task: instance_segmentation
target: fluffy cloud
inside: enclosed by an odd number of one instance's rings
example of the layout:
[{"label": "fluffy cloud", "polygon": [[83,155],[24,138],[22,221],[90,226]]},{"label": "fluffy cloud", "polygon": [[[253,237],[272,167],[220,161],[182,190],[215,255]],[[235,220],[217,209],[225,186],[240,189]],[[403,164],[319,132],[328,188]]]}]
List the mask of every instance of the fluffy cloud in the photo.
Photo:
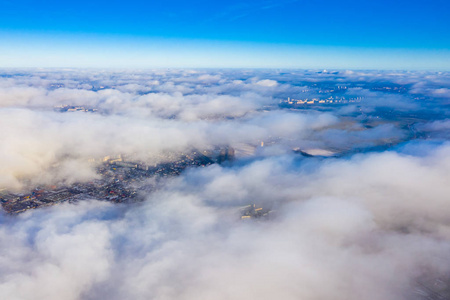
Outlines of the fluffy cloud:
[{"label": "fluffy cloud", "polygon": [[[30,178],[36,183],[50,183],[59,179],[64,181],[87,180],[93,178],[93,166],[86,163],[91,158],[98,158],[111,154],[124,154],[133,155],[141,160],[153,163],[157,157],[168,151],[180,152],[194,148],[210,149],[218,145],[233,145],[243,143],[250,143],[256,145],[260,142],[275,137],[290,143],[290,139],[298,140],[311,134],[315,131],[338,122],[336,118],[327,114],[320,114],[313,116],[280,112],[269,112],[234,121],[206,121],[190,122],[162,119],[146,119],[115,115],[107,116],[84,113],[75,113],[39,112],[22,109],[5,109],[0,112],[0,122],[3,129],[0,136],[3,142],[0,147],[0,164],[1,168],[0,185],[10,187],[20,187],[19,178]],[[78,168],[71,168],[74,172],[56,171],[52,166],[61,162],[63,168],[77,162]]]},{"label": "fluffy cloud", "polygon": [[[252,70],[155,70],[146,72],[10,70],[0,72],[0,187],[10,191],[30,188],[39,184],[80,182],[99,177],[89,160],[111,154],[126,154],[149,163],[158,162],[165,153],[229,146],[236,148],[237,159],[234,163],[187,170],[179,176],[155,181],[155,188],[142,203],[116,204],[92,199],[32,210],[13,216],[0,213],[0,298],[17,300],[36,299],[274,299],[431,299],[438,296],[449,298],[450,212],[448,202],[450,175],[449,116],[445,109],[450,81],[447,73],[343,71],[336,72]],[[331,95],[342,97],[364,97],[361,102],[335,105],[287,108],[278,105],[281,98],[326,98]],[[241,220],[240,206],[254,204],[273,211],[267,219]],[[53,108],[63,104],[96,108],[96,112],[61,112]],[[335,154],[331,157],[307,157],[307,153]]]},{"label": "fluffy cloud", "polygon": [[[328,299],[332,297],[338,299],[413,299],[427,281],[445,277],[450,268],[446,262],[450,244],[450,226],[446,202],[449,189],[450,145],[442,145],[424,157],[392,152],[372,155],[360,155],[344,161],[316,162],[313,169],[308,162],[289,156],[264,159],[239,168],[224,168],[216,166],[194,171],[166,183],[164,188],[137,206],[125,207],[99,202],[85,202],[26,213],[14,219],[3,217],[0,237],[2,245],[9,245],[2,249],[0,294],[7,299],[34,299],[36,295],[48,299],[95,299],[99,297],[114,299],[172,299],[213,298],[217,299],[258,297],[265,300],[281,295],[286,299]],[[277,210],[272,220],[261,222],[240,222],[237,206],[250,203],[270,205]]]},{"label": "fluffy cloud", "polygon": [[260,80],[256,82],[256,84],[261,86],[268,87],[272,87],[277,86],[278,83],[276,81],[268,79],[264,79],[266,80]]}]

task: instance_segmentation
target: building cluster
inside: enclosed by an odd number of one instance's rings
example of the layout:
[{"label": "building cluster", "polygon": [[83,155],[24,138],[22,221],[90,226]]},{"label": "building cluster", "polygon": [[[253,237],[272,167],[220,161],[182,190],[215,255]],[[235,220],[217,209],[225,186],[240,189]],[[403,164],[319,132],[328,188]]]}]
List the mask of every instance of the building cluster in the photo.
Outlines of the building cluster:
[{"label": "building cluster", "polygon": [[392,85],[394,86],[376,86],[370,87],[370,90],[375,91],[387,92],[394,93],[405,93],[409,90],[406,87],[402,86],[396,86]]},{"label": "building cluster", "polygon": [[191,167],[204,167],[211,164],[224,162],[233,158],[234,150],[230,147],[225,150],[221,149],[212,152],[215,156],[206,156],[205,152],[195,151],[191,153],[177,155],[177,159],[167,162],[151,165],[140,162],[130,161],[120,155],[116,156],[105,156],[97,168],[97,172],[101,178],[88,182],[83,182],[75,183],[69,186],[42,186],[34,188],[31,192],[25,193],[11,193],[5,190],[0,193],[0,201],[5,212],[12,214],[16,214],[31,209],[53,205],[65,202],[76,202],[80,200],[91,199],[95,199],[108,201],[116,203],[127,202],[135,202],[143,200],[144,194],[154,189],[153,182],[147,179],[157,176],[158,177],[177,176],[185,169]]},{"label": "building cluster", "polygon": [[54,106],[54,108],[56,111],[63,112],[95,112],[98,110],[95,108],[87,107],[83,106],[65,105],[57,105],[59,106]]},{"label": "building cluster", "polygon": [[318,93],[323,94],[333,93],[344,92],[348,90],[348,87],[346,86],[340,86],[342,85],[330,88],[325,88],[319,89]]},{"label": "building cluster", "polygon": [[325,99],[313,98],[295,99],[288,97],[288,99],[280,100],[280,104],[293,106],[298,105],[308,105],[329,104],[338,104],[357,103],[361,102],[363,99],[363,97],[354,97],[350,98],[342,97],[335,97],[331,96]]},{"label": "building cluster", "polygon": [[248,219],[253,219],[268,218],[273,212],[274,211],[265,208],[256,206],[256,204],[252,204],[240,208],[241,215],[241,219],[243,220]]},{"label": "building cluster", "polygon": [[4,193],[0,195],[0,199],[3,209],[8,213],[19,213],[29,209],[48,206],[67,201],[72,201],[76,200],[77,193],[65,187],[46,186],[44,187],[38,187],[31,191],[31,193]]},{"label": "building cluster", "polygon": [[65,84],[63,83],[51,83],[53,84],[49,84],[48,87],[49,90],[53,90],[61,88],[64,88],[65,86]]}]

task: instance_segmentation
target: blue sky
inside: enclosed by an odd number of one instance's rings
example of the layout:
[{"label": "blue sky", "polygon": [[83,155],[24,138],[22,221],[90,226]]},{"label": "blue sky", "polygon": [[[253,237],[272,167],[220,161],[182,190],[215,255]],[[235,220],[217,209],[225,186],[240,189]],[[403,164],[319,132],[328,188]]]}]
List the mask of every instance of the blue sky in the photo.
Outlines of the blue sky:
[{"label": "blue sky", "polygon": [[450,10],[450,0],[408,1],[315,0],[243,1],[135,1],[21,1],[1,0],[0,5],[0,66],[99,67],[262,67],[321,68],[445,69],[450,70],[450,22],[447,15]]}]

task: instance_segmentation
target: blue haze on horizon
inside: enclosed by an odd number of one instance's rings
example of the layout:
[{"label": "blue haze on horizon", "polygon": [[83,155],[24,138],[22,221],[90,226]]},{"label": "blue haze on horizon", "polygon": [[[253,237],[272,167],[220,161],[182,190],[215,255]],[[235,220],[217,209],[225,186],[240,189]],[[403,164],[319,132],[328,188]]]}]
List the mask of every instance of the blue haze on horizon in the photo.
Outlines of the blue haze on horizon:
[{"label": "blue haze on horizon", "polygon": [[447,16],[450,4],[447,0],[381,1],[332,0],[228,1],[215,2],[202,0],[186,1],[173,0],[169,1],[69,1],[15,1],[5,0],[0,3],[0,67],[164,67],[228,67],[341,68],[422,69],[450,70],[450,20]]}]

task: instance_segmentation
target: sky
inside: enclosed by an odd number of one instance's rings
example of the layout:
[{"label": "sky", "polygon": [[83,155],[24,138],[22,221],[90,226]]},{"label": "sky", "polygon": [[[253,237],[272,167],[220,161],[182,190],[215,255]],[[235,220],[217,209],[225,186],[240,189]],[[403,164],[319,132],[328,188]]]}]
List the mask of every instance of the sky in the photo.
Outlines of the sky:
[{"label": "sky", "polygon": [[450,22],[446,14],[450,8],[449,2],[444,0],[424,1],[420,0],[410,1],[301,0],[279,1],[155,1],[72,1],[0,1],[0,67],[107,67],[116,68],[189,67],[322,68],[387,69],[416,69],[449,70],[450,66]]}]

